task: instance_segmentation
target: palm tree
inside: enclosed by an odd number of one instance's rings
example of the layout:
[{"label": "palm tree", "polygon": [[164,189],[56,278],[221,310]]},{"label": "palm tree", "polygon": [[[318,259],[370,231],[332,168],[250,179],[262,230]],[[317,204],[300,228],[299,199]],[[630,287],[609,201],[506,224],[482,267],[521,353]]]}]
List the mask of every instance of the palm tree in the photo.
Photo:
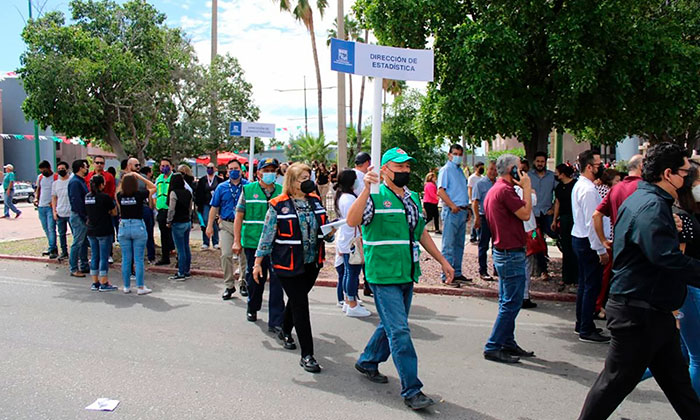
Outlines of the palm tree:
[{"label": "palm tree", "polygon": [[[302,22],[310,34],[317,81],[318,118],[319,128],[319,135],[323,136],[322,92],[322,87],[320,69],[314,27],[312,4],[307,0],[296,0],[294,8],[292,5],[292,0],[272,0],[280,2],[280,10],[291,13],[295,19]],[[328,5],[327,0],[316,0],[316,6],[321,16],[323,16],[325,9]]]},{"label": "palm tree", "polygon": [[288,155],[289,159],[293,161],[311,162],[315,160],[322,162],[327,162],[330,151],[330,146],[334,145],[334,142],[326,143],[325,139],[323,135],[316,137],[311,135],[301,134],[298,138],[290,140]]},{"label": "palm tree", "polygon": [[407,83],[401,80],[383,79],[383,90],[384,96],[383,100],[384,106],[384,112],[383,117],[386,118],[386,96],[387,92],[392,94],[394,97],[401,96],[407,87]]}]

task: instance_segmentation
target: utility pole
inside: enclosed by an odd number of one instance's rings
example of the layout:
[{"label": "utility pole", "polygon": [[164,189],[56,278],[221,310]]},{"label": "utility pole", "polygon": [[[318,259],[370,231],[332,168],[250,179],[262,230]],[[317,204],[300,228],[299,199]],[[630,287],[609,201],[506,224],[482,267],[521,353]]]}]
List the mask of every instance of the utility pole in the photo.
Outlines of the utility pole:
[{"label": "utility pole", "polygon": [[[38,124],[36,120],[33,121],[34,131],[35,158],[36,171],[39,172],[38,167],[39,167],[40,159],[39,133]],[[28,0],[29,15],[29,19],[32,20],[32,4],[31,0]],[[53,144],[54,149],[55,151],[55,144]],[[52,167],[54,167],[55,161]]]},{"label": "utility pole", "polygon": [[[345,73],[341,72],[337,72],[337,84],[338,88],[337,95],[337,117],[338,125],[337,144],[338,148],[337,159],[337,165],[339,170],[346,168],[348,164],[347,153],[347,135],[346,118],[345,95]],[[345,40],[344,21],[344,11],[343,0],[338,0],[337,21],[337,31],[338,39]]]},{"label": "utility pole", "polygon": [[[273,89],[277,92],[283,93],[286,92],[294,92],[303,91],[304,99],[304,116],[305,126],[304,124],[305,131],[305,135],[308,135],[308,119],[307,100],[307,96],[306,94],[307,90],[317,90],[317,88],[307,88],[306,83],[306,78],[304,74],[303,83],[303,89]],[[328,87],[323,87],[322,90],[331,89],[335,89],[337,86],[332,86]]]},{"label": "utility pole", "polygon": [[[218,157],[218,147],[214,146],[218,144],[216,128],[217,124],[217,92],[213,91],[210,106],[210,139],[213,150],[210,150],[210,161],[214,163],[215,166],[218,166],[217,155]],[[212,11],[211,34],[211,56],[209,70],[210,75],[217,55],[218,33],[217,29],[218,25],[218,0],[212,0]]]}]

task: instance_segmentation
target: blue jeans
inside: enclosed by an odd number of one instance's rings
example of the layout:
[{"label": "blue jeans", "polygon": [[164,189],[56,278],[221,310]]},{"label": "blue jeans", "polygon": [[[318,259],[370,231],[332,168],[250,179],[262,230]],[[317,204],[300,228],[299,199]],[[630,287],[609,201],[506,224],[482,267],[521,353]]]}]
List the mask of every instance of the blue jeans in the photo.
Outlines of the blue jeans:
[{"label": "blue jeans", "polygon": [[138,287],[144,287],[144,252],[148,235],[147,236],[146,227],[144,221],[140,219],[121,219],[119,227],[118,239],[122,252],[122,278],[124,287],[128,289],[131,285],[130,277],[132,272],[131,269],[133,264],[135,268],[136,283]]},{"label": "blue jeans", "polygon": [[[454,275],[458,276],[462,275],[462,261],[464,254],[464,246],[466,235],[466,230],[468,211],[462,209],[457,213],[452,213],[449,207],[444,207],[442,211],[443,226],[442,243],[442,254],[455,271]],[[442,282],[446,280],[443,272],[442,277]]]},{"label": "blue jeans", "polygon": [[191,256],[190,244],[189,243],[191,226],[191,222],[185,222],[181,223],[173,223],[171,228],[173,241],[177,250],[178,264],[178,274],[185,275],[190,274]]},{"label": "blue jeans", "polygon": [[338,277],[336,292],[337,292],[337,298],[338,302],[340,302],[344,301],[344,264],[339,264],[341,265],[335,266],[335,267]]},{"label": "blue jeans", "polygon": [[61,254],[67,254],[67,235],[66,237],[69,221],[69,217],[60,217],[55,221],[57,226],[59,242],[60,242]]},{"label": "blue jeans", "polygon": [[525,282],[526,258],[524,250],[510,251],[499,251],[494,248],[493,255],[494,263],[499,276],[499,311],[490,336],[485,346],[485,351],[496,351],[505,348],[513,348],[517,345],[514,334],[515,328],[515,321],[522,305]]},{"label": "blue jeans", "polygon": [[[201,214],[204,225],[202,228],[202,238],[203,244],[209,246],[210,244],[210,238],[206,234],[206,227],[208,223],[209,217],[209,212],[212,206],[206,205],[202,206],[202,212]],[[211,239],[211,244],[215,246],[219,244],[219,228],[218,223],[214,223],[213,226],[214,233]]]},{"label": "blue jeans", "polygon": [[13,201],[14,191],[14,187],[8,191],[5,192],[4,199],[4,216],[8,218],[11,210],[17,215],[22,212],[14,205]]},{"label": "blue jeans", "polygon": [[149,261],[155,261],[156,257],[156,252],[154,238],[154,232],[155,220],[154,216],[153,211],[150,207],[144,205],[143,210],[143,219],[145,226],[147,234],[147,238],[146,247],[147,257]]},{"label": "blue jeans", "polygon": [[56,225],[55,221],[53,217],[53,212],[51,206],[38,206],[38,212],[39,218],[41,222],[42,227],[48,240],[48,252],[57,251],[56,239]]},{"label": "blue jeans", "polygon": [[421,391],[423,385],[417,376],[418,366],[417,355],[411,337],[408,319],[413,293],[413,282],[391,285],[372,284],[371,287],[374,294],[375,305],[380,318],[380,322],[359,358],[357,363],[365,369],[374,370],[378,369],[378,364],[384,362],[391,356],[401,380],[401,397],[406,398],[412,397]]},{"label": "blue jeans", "polygon": [[[86,222],[79,214],[72,212],[69,220],[73,239],[70,251],[69,260],[70,272],[73,273],[80,271],[87,271],[89,268],[89,263],[87,254],[88,242],[86,238],[87,234],[87,229]],[[80,268],[78,264],[80,261]]]},{"label": "blue jeans", "polygon": [[590,248],[590,243],[588,238],[582,238],[572,237],[572,246],[578,262],[578,286],[576,310],[576,329],[583,335],[588,335],[593,333],[597,330],[594,321],[595,304],[601,288],[603,269],[604,267],[600,264],[598,254]]},{"label": "blue jeans", "polygon": [[359,276],[362,269],[362,264],[354,265],[349,263],[350,254],[341,254],[343,258],[344,264],[343,289],[345,297],[350,301],[356,301],[357,299],[359,282]]},{"label": "blue jeans", "polygon": [[91,251],[90,274],[92,276],[106,277],[108,274],[109,263],[108,262],[109,254],[112,243],[112,236],[110,235],[97,237],[95,236],[87,236],[90,243]]},{"label": "blue jeans", "polygon": [[487,260],[487,254],[491,241],[491,231],[487,220],[485,215],[480,215],[480,233],[478,245],[478,251],[479,273],[481,275],[488,275]]}]

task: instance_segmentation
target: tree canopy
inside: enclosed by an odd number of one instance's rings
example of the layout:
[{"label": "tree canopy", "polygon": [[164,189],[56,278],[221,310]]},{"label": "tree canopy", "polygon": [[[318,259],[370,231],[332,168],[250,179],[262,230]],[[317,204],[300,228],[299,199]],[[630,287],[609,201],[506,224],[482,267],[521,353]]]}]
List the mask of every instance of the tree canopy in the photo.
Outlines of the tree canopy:
[{"label": "tree canopy", "polygon": [[442,137],[456,137],[463,133],[473,142],[492,139],[495,135],[516,136],[524,142],[529,158],[538,150],[545,150],[551,128],[564,128],[599,143],[614,143],[629,134],[660,136],[667,132],[676,137],[697,126],[700,85],[700,3],[690,0],[629,0],[614,2],[591,0],[532,0],[520,2],[501,0],[358,0],[354,7],[363,20],[368,23],[382,44],[425,49],[430,40],[435,51],[435,81],[430,85],[419,116],[423,132]]}]

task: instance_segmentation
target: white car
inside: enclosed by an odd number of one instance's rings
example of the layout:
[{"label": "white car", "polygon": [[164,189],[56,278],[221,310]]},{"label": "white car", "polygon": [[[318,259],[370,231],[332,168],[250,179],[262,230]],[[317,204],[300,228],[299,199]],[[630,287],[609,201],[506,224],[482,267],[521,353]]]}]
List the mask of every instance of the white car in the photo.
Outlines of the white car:
[{"label": "white car", "polygon": [[[35,196],[35,192],[30,184],[22,183],[15,183],[14,188],[13,203],[16,203],[20,201],[25,201],[29,203],[33,203]],[[4,189],[0,189],[0,202],[4,203]]]}]

